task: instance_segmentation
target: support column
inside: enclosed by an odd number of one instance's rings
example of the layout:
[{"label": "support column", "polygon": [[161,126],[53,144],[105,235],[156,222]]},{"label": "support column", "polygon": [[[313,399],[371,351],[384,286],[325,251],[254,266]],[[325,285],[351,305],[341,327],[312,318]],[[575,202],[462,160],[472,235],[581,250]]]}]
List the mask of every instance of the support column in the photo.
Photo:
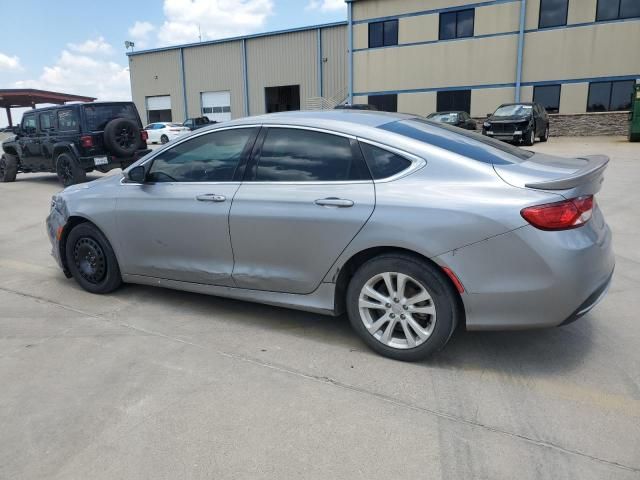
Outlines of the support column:
[{"label": "support column", "polygon": [[11,108],[8,106],[4,108],[6,109],[6,114],[8,121],[8,125],[9,127],[13,127],[11,112]]},{"label": "support column", "polygon": [[348,103],[353,105],[353,17],[352,19],[353,4],[351,0],[346,0],[348,7],[348,56],[349,54],[348,63]]},{"label": "support column", "polygon": [[183,96],[184,110],[184,121],[189,118],[188,106],[187,101],[187,96],[186,77],[184,61],[184,48],[179,48],[179,59],[181,75],[182,90]]},{"label": "support column", "polygon": [[526,17],[526,0],[521,0],[520,5],[520,21],[518,37],[517,67],[516,74],[515,102],[520,102],[521,91],[522,75],[523,50],[524,48],[525,23]]},{"label": "support column", "polygon": [[322,98],[323,94],[323,63],[322,40],[322,32],[321,28],[317,28],[317,58],[318,56],[317,64],[318,76],[317,80],[318,86],[318,90],[317,96]]},{"label": "support column", "polygon": [[249,116],[250,109],[249,104],[248,74],[247,59],[246,43],[246,39],[242,39],[242,69],[244,93],[244,116]]}]

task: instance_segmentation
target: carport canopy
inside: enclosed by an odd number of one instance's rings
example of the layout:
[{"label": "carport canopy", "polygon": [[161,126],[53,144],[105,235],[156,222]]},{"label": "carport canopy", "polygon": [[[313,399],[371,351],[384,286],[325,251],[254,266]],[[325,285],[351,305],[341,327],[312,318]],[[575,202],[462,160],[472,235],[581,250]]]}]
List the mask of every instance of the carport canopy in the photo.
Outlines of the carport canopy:
[{"label": "carport canopy", "polygon": [[92,102],[97,98],[49,91],[33,89],[0,89],[0,107],[4,107],[6,111],[9,126],[13,126],[11,112],[11,108],[23,107],[28,107],[35,108],[36,104],[64,104],[67,102]]}]

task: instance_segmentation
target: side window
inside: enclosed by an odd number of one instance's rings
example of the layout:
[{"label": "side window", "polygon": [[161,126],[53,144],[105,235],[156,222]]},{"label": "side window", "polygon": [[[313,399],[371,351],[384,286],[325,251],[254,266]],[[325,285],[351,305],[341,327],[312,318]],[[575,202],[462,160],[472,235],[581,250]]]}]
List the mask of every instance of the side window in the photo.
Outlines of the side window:
[{"label": "side window", "polygon": [[44,112],[39,115],[39,119],[40,127],[41,131],[46,131],[54,129],[54,124],[55,120],[54,119],[53,112]]},{"label": "side window", "polygon": [[257,168],[255,181],[297,182],[314,181],[328,181],[371,180],[360,155],[354,156],[350,140],[344,137],[310,130],[281,128],[269,128],[263,144]]},{"label": "side window", "polygon": [[23,118],[22,125],[22,129],[27,135],[31,135],[35,134],[37,130],[36,125],[36,120],[35,115],[31,114],[32,115],[25,115]]},{"label": "side window", "polygon": [[439,31],[439,39],[442,40],[461,38],[473,37],[474,33],[474,29],[475,9],[467,9],[457,11],[440,13],[439,22],[440,20]]},{"label": "side window", "polygon": [[561,89],[561,85],[556,85],[534,86],[533,97],[533,101],[535,102],[545,109],[548,113],[558,113],[559,111]]},{"label": "side window", "polygon": [[598,0],[596,16],[596,21],[603,21],[621,19],[640,17],[640,2],[637,0]]},{"label": "side window", "polygon": [[383,149],[364,142],[359,142],[368,166],[374,179],[382,179],[390,177],[397,174],[410,167],[411,161],[405,158]]},{"label": "side window", "polygon": [[231,181],[248,144],[249,140],[254,138],[258,128],[242,128],[219,131],[199,136],[181,143],[155,157],[148,176],[148,181],[155,182],[196,182]]},{"label": "side window", "polygon": [[632,80],[628,81],[600,82],[590,82],[587,105],[587,112],[612,111],[630,110],[631,106],[631,99],[633,92],[635,81]]},{"label": "side window", "polygon": [[398,20],[388,20],[388,21],[368,23],[368,36],[369,40],[368,44],[369,48],[397,45],[398,43]]},{"label": "side window", "polygon": [[79,123],[76,109],[66,109],[64,110],[60,110],[57,112],[58,120],[58,129],[61,131],[68,131],[77,132],[79,129]]}]

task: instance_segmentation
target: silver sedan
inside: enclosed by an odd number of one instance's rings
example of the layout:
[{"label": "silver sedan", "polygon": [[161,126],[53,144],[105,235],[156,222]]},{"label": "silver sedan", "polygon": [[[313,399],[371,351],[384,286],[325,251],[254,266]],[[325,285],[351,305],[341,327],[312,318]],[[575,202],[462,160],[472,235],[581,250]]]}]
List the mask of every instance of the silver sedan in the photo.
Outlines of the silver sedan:
[{"label": "silver sedan", "polygon": [[594,198],[601,185],[608,158],[601,156],[567,159],[532,153],[470,132],[407,115],[362,111],[336,110],[315,112],[290,112],[243,119],[202,129],[154,151],[119,175],[68,188],[54,197],[47,223],[54,256],[65,274],[91,293],[107,293],[128,282],[192,291],[334,315],[347,312],[354,329],[369,346],[381,354],[401,360],[418,360],[443,347],[458,324],[469,329],[514,329],[557,326],[575,320],[591,309],[606,292],[614,267],[611,233]]}]

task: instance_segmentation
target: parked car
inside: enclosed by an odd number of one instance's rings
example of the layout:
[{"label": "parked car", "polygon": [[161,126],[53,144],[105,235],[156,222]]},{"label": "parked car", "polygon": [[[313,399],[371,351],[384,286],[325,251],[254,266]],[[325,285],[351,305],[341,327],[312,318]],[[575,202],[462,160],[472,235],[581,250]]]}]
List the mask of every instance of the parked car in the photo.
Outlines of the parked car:
[{"label": "parked car", "polygon": [[418,360],[444,346],[458,324],[469,329],[514,329],[555,326],[573,321],[588,312],[605,294],[614,268],[611,233],[593,196],[600,190],[608,157],[596,156],[568,159],[535,153],[460,129],[407,114],[326,110],[310,112],[286,112],[232,121],[203,129],[153,152],[119,175],[54,195],[47,223],[54,256],[64,273],[92,293],[108,293],[126,282],[173,288],[335,315],[347,311],[353,328],[374,351],[400,360]]},{"label": "parked car", "polygon": [[340,109],[361,110],[366,110],[377,111],[378,109],[375,105],[367,104],[351,104],[345,103],[347,104],[340,104],[335,106],[334,109]]},{"label": "parked car", "polygon": [[205,116],[201,117],[196,117],[187,119],[183,124],[183,126],[188,128],[192,131],[209,125],[217,123],[216,121],[210,121],[208,117]]},{"label": "parked car", "polygon": [[447,124],[469,130],[476,130],[476,121],[470,117],[469,113],[462,111],[450,111],[446,112],[439,112],[431,113],[427,118],[433,121]]},{"label": "parked car", "polygon": [[164,144],[172,140],[188,133],[192,130],[178,123],[164,122],[158,122],[147,125],[144,129],[147,133],[149,142],[154,143],[159,143]]},{"label": "parked car", "polygon": [[146,141],[148,136],[143,129],[136,107],[132,102],[95,102],[79,104],[70,104],[31,110],[24,113],[14,138],[2,142],[3,155],[0,159],[0,181],[7,182],[14,181],[18,172],[28,173],[39,172],[55,172],[63,185],[67,186],[85,181],[87,172],[95,170],[106,172],[115,168],[125,168],[148,152]]},{"label": "parked car", "polygon": [[540,104],[534,103],[515,103],[501,105],[493,114],[489,114],[483,124],[482,134],[502,140],[519,143],[530,146],[534,144],[535,138],[539,138],[541,142],[546,142],[549,137],[549,119],[545,109]]}]

